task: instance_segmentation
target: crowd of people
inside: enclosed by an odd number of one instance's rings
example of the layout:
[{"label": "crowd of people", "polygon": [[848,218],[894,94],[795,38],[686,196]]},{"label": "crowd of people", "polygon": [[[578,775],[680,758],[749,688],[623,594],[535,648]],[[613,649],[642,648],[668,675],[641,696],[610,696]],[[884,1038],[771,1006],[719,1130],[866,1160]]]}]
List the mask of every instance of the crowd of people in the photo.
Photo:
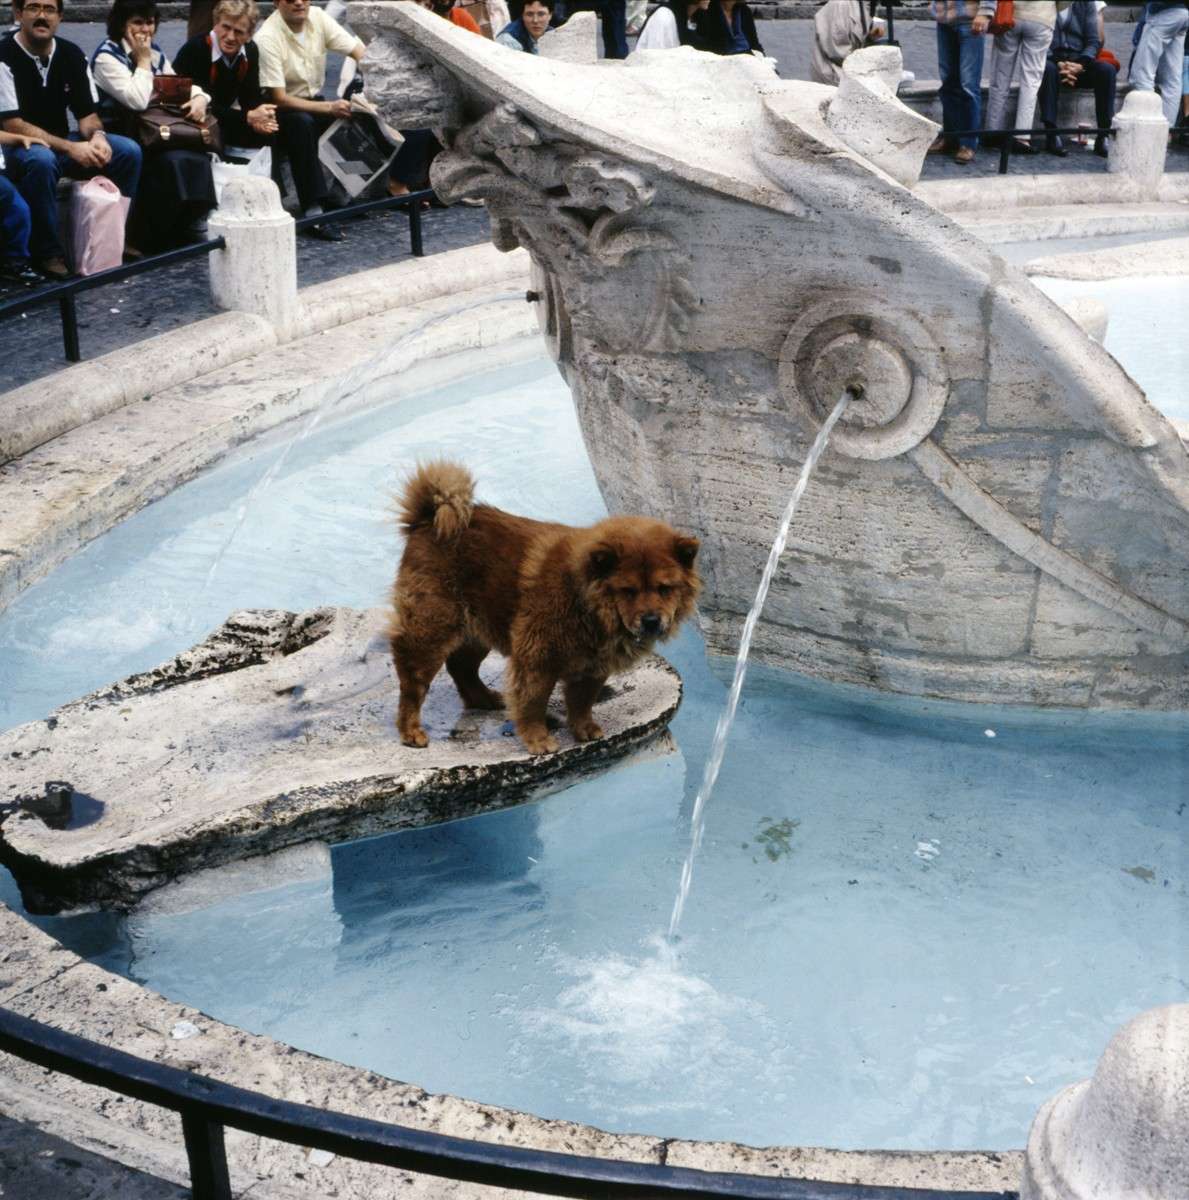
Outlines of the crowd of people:
[{"label": "crowd of people", "polygon": [[[115,0],[107,19],[106,36],[90,55],[58,33],[65,0],[12,0],[15,26],[0,36],[0,284],[31,286],[72,273],[60,227],[59,180],[105,176],[128,201],[124,255],[130,258],[205,237],[207,216],[217,202],[213,166],[220,156],[272,147],[277,162],[287,159],[301,215],[317,219],[331,202],[331,189],[320,159],[320,138],[334,122],[355,116],[351,95],[362,86],[363,43],[330,13],[306,0],[277,0],[273,14],[260,23],[255,0],[193,0],[188,38],[172,62],[156,42],[159,20],[156,0]],[[1019,152],[1067,153],[1056,124],[1060,90],[1088,88],[1094,92],[1099,130],[1110,129],[1115,109],[1118,61],[1105,46],[1102,0],[1016,0],[1011,28],[995,28],[995,0],[933,0],[944,129],[933,148],[968,164],[980,143],[1005,135],[1010,85],[1019,84],[1012,129],[1030,131],[1039,106],[1040,130],[1015,137]],[[599,10],[606,57],[626,57],[630,30],[638,51],[690,47],[721,55],[764,53],[747,0],[667,0],[647,14],[643,0],[517,0],[486,0],[483,14],[491,37],[510,50],[535,54],[546,31],[586,7]],[[1151,0],[1135,30],[1131,86],[1159,90],[1170,127],[1189,104],[1189,69],[1184,56],[1189,0]],[[885,35],[872,0],[827,0],[816,16],[811,77],[836,84],[846,54]],[[388,170],[388,191],[397,196],[426,185],[430,161],[440,148],[430,130],[401,131],[404,139]],[[485,32],[457,0],[414,0],[479,37]],[[345,57],[338,95],[326,96],[327,61],[333,51]],[[981,92],[984,46],[991,45],[989,102],[983,123]],[[343,238],[338,225],[314,219],[306,232],[334,242]],[[1108,134],[1096,137],[1095,153],[1108,155]]]}]

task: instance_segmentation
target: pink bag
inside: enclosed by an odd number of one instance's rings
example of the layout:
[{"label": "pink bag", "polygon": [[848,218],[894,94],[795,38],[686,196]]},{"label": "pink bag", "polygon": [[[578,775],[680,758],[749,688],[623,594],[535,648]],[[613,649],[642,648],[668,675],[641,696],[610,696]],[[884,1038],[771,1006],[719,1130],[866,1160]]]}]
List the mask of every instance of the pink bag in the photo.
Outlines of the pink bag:
[{"label": "pink bag", "polygon": [[125,224],[130,204],[112,181],[102,176],[73,184],[70,203],[69,242],[71,259],[75,271],[82,275],[90,275],[121,264],[123,259]]}]

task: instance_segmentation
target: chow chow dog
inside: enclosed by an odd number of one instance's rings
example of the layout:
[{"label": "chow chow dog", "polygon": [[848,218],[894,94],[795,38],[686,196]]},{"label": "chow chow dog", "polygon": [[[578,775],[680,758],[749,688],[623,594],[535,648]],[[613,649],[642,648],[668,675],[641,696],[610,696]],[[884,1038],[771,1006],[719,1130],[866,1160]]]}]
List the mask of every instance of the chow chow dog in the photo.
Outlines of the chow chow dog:
[{"label": "chow chow dog", "polygon": [[673,633],[693,609],[701,585],[695,564],[700,542],[657,520],[634,516],[612,517],[586,529],[524,518],[474,501],[474,479],[463,466],[446,460],[420,466],[406,484],[399,502],[399,518],[407,539],[394,586],[390,643],[400,689],[396,726],[403,744],[422,748],[429,743],[419,715],[431,682],[444,664],[467,707],[501,709],[505,698],[482,682],[477,669],[492,648],[508,658],[508,703],[519,737],[530,754],[554,752],[559,744],[546,728],[546,707],[556,683],[562,681],[568,726],[578,742],[603,736],[591,710],[609,675],[625,671]]}]

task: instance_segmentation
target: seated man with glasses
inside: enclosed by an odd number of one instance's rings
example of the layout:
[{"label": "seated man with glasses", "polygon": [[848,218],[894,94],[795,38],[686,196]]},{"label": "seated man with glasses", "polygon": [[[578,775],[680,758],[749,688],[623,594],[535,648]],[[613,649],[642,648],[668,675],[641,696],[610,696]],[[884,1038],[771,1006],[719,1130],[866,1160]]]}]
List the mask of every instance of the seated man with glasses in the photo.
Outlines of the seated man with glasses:
[{"label": "seated man with glasses", "polygon": [[[56,186],[61,175],[84,179],[100,173],[112,180],[127,198],[135,196],[142,165],[142,149],[129,138],[105,134],[98,113],[98,97],[84,53],[77,45],[55,36],[62,14],[58,2],[13,0],[18,28],[13,36],[0,38],[0,124],[5,130],[42,143],[7,149],[7,172],[28,206],[31,217],[30,253],[41,271],[52,278],[63,279],[70,274],[59,232]],[[69,131],[68,112],[75,117],[78,132]]]}]

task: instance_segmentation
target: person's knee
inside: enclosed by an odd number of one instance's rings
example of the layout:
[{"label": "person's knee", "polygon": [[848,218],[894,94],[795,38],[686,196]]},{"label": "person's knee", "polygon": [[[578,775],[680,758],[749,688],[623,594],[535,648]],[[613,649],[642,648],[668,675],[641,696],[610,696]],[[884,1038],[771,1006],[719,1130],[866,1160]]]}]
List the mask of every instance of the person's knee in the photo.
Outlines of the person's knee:
[{"label": "person's knee", "polygon": [[22,178],[40,181],[46,181],[55,186],[61,173],[57,155],[47,147],[34,145],[23,151],[20,156]]}]

